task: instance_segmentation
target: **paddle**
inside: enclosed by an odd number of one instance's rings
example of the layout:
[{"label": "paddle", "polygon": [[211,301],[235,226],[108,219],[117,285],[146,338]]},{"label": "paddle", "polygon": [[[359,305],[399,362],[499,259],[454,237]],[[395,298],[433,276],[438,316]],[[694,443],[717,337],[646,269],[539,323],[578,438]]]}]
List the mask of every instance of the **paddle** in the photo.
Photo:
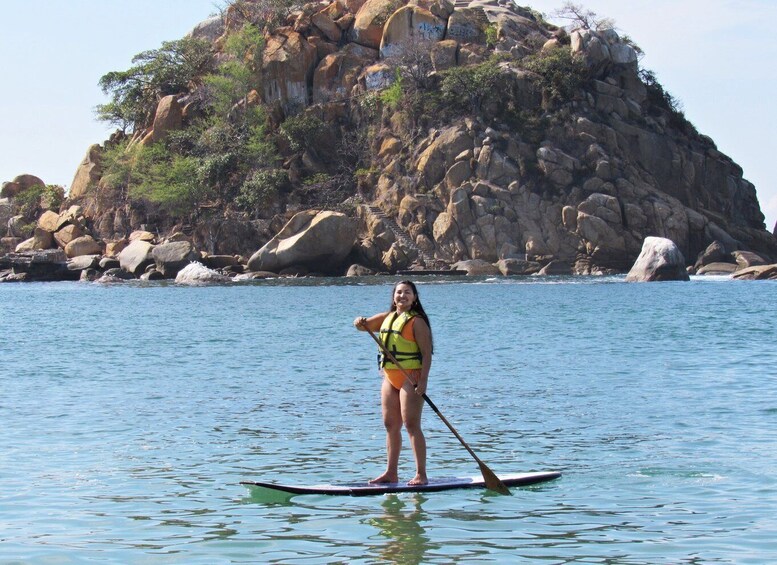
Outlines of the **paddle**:
[{"label": "paddle", "polygon": [[[478,464],[486,486],[490,490],[497,492],[501,494],[510,495],[511,493],[505,484],[498,477],[474,452],[461,436],[440,411],[428,396],[424,393],[422,397],[424,400],[456,437]],[[375,335],[371,330],[364,325],[362,326],[369,334],[392,363],[398,366],[405,377],[411,384],[415,385],[414,381],[405,369],[401,367],[393,355]]]}]

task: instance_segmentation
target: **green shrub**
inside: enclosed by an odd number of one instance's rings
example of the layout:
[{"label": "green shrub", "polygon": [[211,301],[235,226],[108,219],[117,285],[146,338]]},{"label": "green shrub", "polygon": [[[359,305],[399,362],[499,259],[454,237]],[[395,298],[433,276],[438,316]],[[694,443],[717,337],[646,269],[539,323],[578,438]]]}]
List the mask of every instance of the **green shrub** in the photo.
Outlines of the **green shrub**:
[{"label": "green shrub", "polygon": [[524,68],[535,73],[539,76],[539,83],[547,99],[554,102],[565,102],[573,99],[590,79],[588,69],[583,61],[573,56],[569,47],[560,47],[528,56],[521,60],[521,64]]},{"label": "green shrub", "polygon": [[303,151],[318,144],[324,136],[329,126],[321,119],[312,113],[304,112],[303,113],[287,118],[280,127],[280,132],[287,140],[291,149],[296,152]]},{"label": "green shrub", "polygon": [[676,129],[691,135],[698,135],[698,132],[693,124],[686,119],[684,112],[682,102],[665,89],[659,82],[654,72],[646,69],[641,69],[638,74],[646,87],[647,93],[647,99],[650,105],[648,111],[654,115],[658,115],[663,111],[667,113],[668,120],[668,124]]},{"label": "green shrub", "polygon": [[281,192],[287,188],[289,181],[287,171],[280,169],[265,169],[253,173],[242,185],[236,203],[244,210],[260,217],[277,202]]},{"label": "green shrub", "polygon": [[195,212],[198,205],[211,196],[207,183],[203,181],[200,161],[196,158],[172,154],[160,143],[144,147],[137,147],[134,151],[134,161],[132,165],[134,181],[128,188],[128,193],[131,200],[148,202],[157,205],[168,214],[179,217],[190,215]]},{"label": "green shrub", "polygon": [[490,48],[494,48],[498,41],[498,29],[495,24],[491,24],[486,27],[485,33],[486,39],[486,43]]},{"label": "green shrub", "polygon": [[112,71],[99,78],[99,85],[106,95],[110,95],[111,99],[108,103],[97,106],[96,111],[99,119],[119,126],[124,130],[136,130],[149,125],[153,117],[159,97],[188,91],[191,82],[196,82],[213,68],[213,56],[210,44],[205,41],[189,37],[180,40],[162,43],[162,48],[143,52],[132,58],[133,66],[125,71]]},{"label": "green shrub", "polygon": [[237,109],[238,102],[242,103],[242,118],[247,120],[248,95],[252,90],[258,87],[258,79],[265,42],[259,28],[251,24],[246,24],[240,30],[232,32],[227,36],[224,49],[231,59],[219,65],[215,72],[204,77],[203,82],[207,88],[207,104],[216,115],[234,120],[233,112]]},{"label": "green shrub", "polygon": [[383,89],[379,94],[379,99],[385,107],[393,111],[399,108],[402,102],[404,95],[402,75],[398,68],[396,71],[395,79],[390,86]]},{"label": "green shrub", "polygon": [[497,97],[504,96],[504,88],[500,88],[505,78],[500,67],[500,58],[493,57],[481,64],[450,68],[443,72],[440,87],[441,101],[448,106],[477,114],[488,100]]}]

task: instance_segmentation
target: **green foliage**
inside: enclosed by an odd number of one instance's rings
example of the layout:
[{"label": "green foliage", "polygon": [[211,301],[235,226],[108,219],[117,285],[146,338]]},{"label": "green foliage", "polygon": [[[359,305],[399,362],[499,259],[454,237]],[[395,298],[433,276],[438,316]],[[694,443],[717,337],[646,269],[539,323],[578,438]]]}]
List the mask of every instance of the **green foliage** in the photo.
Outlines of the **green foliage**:
[{"label": "green foliage", "polygon": [[194,158],[171,154],[160,143],[147,147],[140,147],[135,150],[135,162],[134,166],[137,182],[130,187],[129,195],[132,200],[144,200],[159,206],[168,213],[175,216],[184,216],[192,213],[196,207],[210,196],[208,186],[202,179],[198,160]]},{"label": "green foliage", "polygon": [[650,110],[653,115],[659,115],[661,111],[665,111],[668,116],[668,123],[673,127],[688,134],[697,135],[698,133],[694,125],[687,120],[684,113],[682,102],[665,89],[659,82],[654,72],[646,69],[641,69],[638,74],[646,87],[647,93],[647,99],[650,104]]},{"label": "green foliage", "polygon": [[195,82],[213,68],[213,56],[208,42],[192,38],[185,38],[180,40],[163,43],[161,48],[142,52],[131,59],[134,65],[125,71],[112,71],[102,76],[98,82],[105,94],[112,98],[108,103],[97,106],[96,111],[99,119],[119,126],[124,130],[133,130],[147,126],[152,118],[159,98],[168,95],[187,91],[191,82]]},{"label": "green foliage", "polygon": [[37,215],[41,208],[54,210],[58,210],[63,201],[63,189],[57,185],[34,185],[23,191],[14,197],[14,201],[19,208],[19,213],[27,218],[31,218]]},{"label": "green foliage", "polygon": [[243,110],[248,106],[247,99],[249,92],[257,86],[257,80],[264,44],[264,39],[259,29],[251,24],[246,24],[239,30],[229,34],[225,43],[225,52],[233,58],[221,64],[215,72],[205,76],[203,81],[207,88],[209,105],[213,112],[222,117],[230,117],[235,109],[238,102],[242,102]]},{"label": "green foliage", "polygon": [[382,100],[380,92],[374,91],[370,91],[357,98],[358,108],[363,116],[370,120],[376,117],[379,108],[379,104]]},{"label": "green foliage", "polygon": [[19,213],[26,218],[30,218],[36,215],[40,206],[40,201],[46,187],[42,185],[36,185],[30,187],[16,195],[14,199],[16,204],[19,208]]},{"label": "green foliage", "polygon": [[486,44],[491,48],[495,47],[498,41],[498,27],[494,24],[489,24],[485,31],[486,40]]},{"label": "green foliage", "polygon": [[209,191],[198,174],[198,163],[196,159],[170,153],[163,144],[159,143],[149,146],[136,146],[129,150],[124,143],[106,151],[103,156],[103,165],[105,172],[102,182],[109,188],[122,191],[131,201],[151,203],[167,213],[176,216],[189,215],[196,209],[196,205],[209,197]]},{"label": "green foliage", "polygon": [[571,100],[590,79],[589,74],[584,62],[573,56],[569,47],[560,47],[525,57],[521,62],[523,67],[539,75],[539,83],[545,95],[550,101],[563,102]]},{"label": "green foliage", "polygon": [[313,175],[304,179],[303,181],[303,185],[306,186],[322,185],[330,181],[332,177],[331,175],[324,173],[317,173]]},{"label": "green foliage", "polygon": [[272,207],[278,200],[280,194],[288,187],[289,181],[287,172],[281,169],[264,169],[253,173],[242,185],[236,203],[243,209],[257,215],[268,208]]},{"label": "green foliage", "polygon": [[641,47],[628,35],[621,35],[620,38],[622,42],[628,45],[634,49],[638,60],[641,60],[645,54]]},{"label": "green foliage", "polygon": [[243,65],[234,61],[230,61],[220,66],[219,73],[207,75],[203,80],[207,90],[207,103],[211,111],[218,116],[225,118],[229,116],[238,101],[249,93],[249,75]]},{"label": "green foliage", "polygon": [[126,194],[126,189],[132,182],[133,174],[132,159],[131,155],[127,150],[128,141],[125,141],[109,147],[104,150],[101,157],[101,161],[103,172],[101,180],[101,185],[108,190],[118,192],[120,196]]},{"label": "green foliage", "polygon": [[379,169],[372,167],[368,168],[359,168],[354,171],[354,176],[358,178],[365,178],[380,172]]},{"label": "green foliage", "polygon": [[46,185],[41,196],[41,203],[47,207],[47,208],[55,211],[59,209],[64,200],[64,189],[58,185]]},{"label": "green foliage", "polygon": [[391,85],[381,91],[378,97],[385,107],[393,111],[399,108],[402,102],[404,93],[402,76],[399,69],[397,69],[395,79],[391,84]]},{"label": "green foliage", "polygon": [[280,127],[280,133],[288,140],[290,148],[296,152],[303,151],[309,148],[314,148],[321,140],[324,136],[328,127],[326,123],[317,116],[311,113],[303,113],[287,118]]},{"label": "green foliage", "polygon": [[663,87],[659,82],[654,72],[646,69],[641,69],[639,73],[641,79],[647,88],[648,100],[651,104],[668,111],[675,113],[682,113],[682,107],[680,101],[667,91]]},{"label": "green foliage", "polygon": [[503,83],[505,77],[499,65],[500,61],[499,57],[493,57],[481,64],[458,67],[454,67],[443,72],[440,87],[441,100],[447,106],[476,114],[480,111],[484,104],[493,97],[499,97],[503,95],[503,88],[499,88]]},{"label": "green foliage", "polygon": [[250,69],[255,72],[259,69],[261,61],[261,54],[265,44],[264,37],[261,30],[255,25],[251,23],[247,23],[238,31],[233,32],[228,35],[224,47],[224,51],[228,54],[232,56],[243,60]]},{"label": "green foliage", "polygon": [[109,73],[99,81],[105,92],[112,95],[111,101],[97,109],[102,118],[136,130],[147,126],[160,96],[189,90],[194,86],[202,112],[200,117],[190,117],[186,128],[169,133],[165,141],[146,146],[135,146],[129,151],[126,143],[105,150],[103,162],[103,186],[118,192],[117,196],[152,204],[171,216],[182,217],[198,213],[199,205],[206,201],[216,200],[225,207],[236,206],[255,213],[276,200],[278,192],[289,183],[286,173],[277,169],[279,159],[275,145],[267,130],[267,117],[264,109],[248,96],[257,87],[264,43],[262,30],[265,25],[267,9],[278,15],[292,4],[284,0],[256,2],[233,2],[235,21],[243,21],[242,27],[228,35],[223,48],[228,60],[216,68],[209,43],[189,39],[164,44],[161,49],[141,53],[133,59],[134,66],[129,71]]}]

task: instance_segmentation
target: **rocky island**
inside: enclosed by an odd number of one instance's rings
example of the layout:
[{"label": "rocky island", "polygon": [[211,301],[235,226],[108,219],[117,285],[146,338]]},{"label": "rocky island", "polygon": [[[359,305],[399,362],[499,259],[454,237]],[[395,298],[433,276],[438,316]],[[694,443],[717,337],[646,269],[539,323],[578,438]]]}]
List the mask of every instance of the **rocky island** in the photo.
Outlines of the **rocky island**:
[{"label": "rocky island", "polygon": [[743,170],[684,118],[674,99],[639,62],[640,47],[590,17],[580,17],[570,29],[555,27],[534,10],[502,0],[328,0],[300,5],[280,0],[237,0],[183,38],[135,56],[131,69],[106,73],[99,82],[112,101],[97,109],[101,118],[119,127],[109,140],[89,147],[67,193],[28,173],[4,183],[0,195],[0,281],[171,279],[188,270],[214,280],[310,275],[360,275],[408,271],[462,271],[472,274],[603,274],[628,272],[639,256],[664,248],[672,261],[671,278],[710,273],[746,278],[777,278],[777,238],[766,229],[754,186],[743,177]]}]

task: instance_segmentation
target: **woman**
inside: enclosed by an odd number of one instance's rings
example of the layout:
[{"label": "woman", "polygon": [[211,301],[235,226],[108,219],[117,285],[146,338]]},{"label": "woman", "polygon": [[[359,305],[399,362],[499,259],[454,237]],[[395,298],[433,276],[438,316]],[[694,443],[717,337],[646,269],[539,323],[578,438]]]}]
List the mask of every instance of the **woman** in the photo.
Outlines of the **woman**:
[{"label": "woman", "polygon": [[388,312],[376,314],[369,318],[359,317],[354,320],[354,326],[360,330],[380,331],[380,340],[398,361],[399,367],[382,354],[380,364],[384,377],[381,390],[382,415],[387,434],[387,470],[369,483],[398,483],[398,464],[402,441],[401,431],[403,423],[408,433],[416,464],[416,476],[407,483],[413,485],[427,484],[426,461],[426,443],[421,427],[421,418],[430,367],[432,359],[432,337],[429,320],[419,299],[416,287],[411,281],[401,281],[393,288],[391,308]]}]

